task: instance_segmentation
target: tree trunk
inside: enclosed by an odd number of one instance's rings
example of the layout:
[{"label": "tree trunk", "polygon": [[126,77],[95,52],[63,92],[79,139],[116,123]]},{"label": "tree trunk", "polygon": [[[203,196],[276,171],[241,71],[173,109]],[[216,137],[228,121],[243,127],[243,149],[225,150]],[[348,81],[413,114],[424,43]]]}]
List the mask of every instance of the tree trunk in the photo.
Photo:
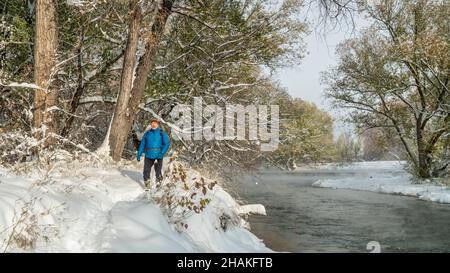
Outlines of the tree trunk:
[{"label": "tree trunk", "polygon": [[[139,61],[136,72],[136,77],[133,84],[131,95],[127,96],[127,102],[125,111],[123,111],[122,118],[120,121],[120,126],[116,127],[120,130],[113,131],[115,135],[114,146],[110,142],[111,151],[113,159],[119,161],[126,143],[128,134],[132,124],[138,111],[138,107],[142,98],[149,73],[153,65],[158,45],[162,38],[167,20],[172,11],[173,0],[163,0],[159,7],[150,31],[146,40],[145,52]],[[116,105],[116,112],[118,108]]]},{"label": "tree trunk", "polygon": [[420,120],[419,118],[416,124],[416,130],[417,146],[418,164],[417,169],[418,167],[418,176],[421,178],[428,178],[430,177],[431,165],[431,161],[429,157],[429,150],[427,149],[423,139],[423,132],[421,129],[420,124]]},{"label": "tree trunk", "polygon": [[418,155],[419,163],[418,170],[418,174],[420,178],[430,178],[431,176],[431,159],[429,158],[429,154],[428,152],[423,150],[419,150]]},{"label": "tree trunk", "polygon": [[111,132],[109,138],[110,149],[112,158],[116,161],[120,160],[127,137],[129,131],[124,129],[130,127],[127,124],[127,118],[130,114],[129,103],[133,82],[134,71],[136,60],[137,47],[139,38],[140,24],[142,13],[140,5],[137,0],[133,0],[130,4],[132,12],[132,16],[130,24],[127,43],[125,51],[119,92],[111,127]]},{"label": "tree trunk", "polygon": [[35,130],[34,135],[37,139],[46,138],[44,143],[46,147],[54,143],[54,138],[48,136],[52,133],[56,133],[57,125],[55,115],[55,111],[48,111],[49,108],[56,105],[58,94],[52,83],[52,75],[56,63],[57,43],[56,8],[53,0],[38,0],[36,3],[36,25],[35,48],[35,69],[34,74],[35,80],[35,84],[41,88],[35,90],[33,125]]},{"label": "tree trunk", "polygon": [[136,74],[137,74],[133,87],[132,93],[133,95],[130,99],[130,114],[128,117],[128,128],[130,128],[132,123],[134,120],[139,109],[138,108],[145,89],[148,75],[153,65],[157,53],[157,49],[163,35],[167,20],[171,12],[173,1],[164,0],[158,11],[148,37],[147,36],[145,53],[140,59]]}]

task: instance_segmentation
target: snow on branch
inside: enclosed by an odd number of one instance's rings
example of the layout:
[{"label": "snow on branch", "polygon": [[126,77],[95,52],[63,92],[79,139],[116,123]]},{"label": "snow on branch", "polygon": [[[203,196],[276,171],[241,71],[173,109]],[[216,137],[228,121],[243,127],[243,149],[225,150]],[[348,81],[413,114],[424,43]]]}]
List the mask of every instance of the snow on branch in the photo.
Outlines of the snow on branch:
[{"label": "snow on branch", "polygon": [[164,124],[165,124],[177,132],[185,132],[189,133],[191,128],[187,129],[182,129],[176,125],[167,121],[166,121],[159,115],[151,109],[147,107],[144,107],[144,103],[139,106],[139,109],[147,112],[151,114],[156,118],[162,122]]},{"label": "snow on branch", "polygon": [[101,28],[99,28],[102,34],[103,34],[103,38],[108,41],[115,44],[122,45],[123,43],[123,41],[121,41],[110,36],[100,27]]},{"label": "snow on branch", "polygon": [[243,83],[239,84],[232,84],[228,85],[220,86],[216,88],[214,88],[218,91],[234,88],[247,87],[251,87],[257,85],[254,83]]},{"label": "snow on branch", "polygon": [[97,103],[116,103],[116,99],[114,98],[105,97],[101,96],[91,96],[83,98],[80,100],[80,104]]},{"label": "snow on branch", "polygon": [[29,83],[20,83],[14,82],[7,84],[3,83],[0,79],[0,86],[16,88],[27,88],[34,89],[45,90],[35,84]]},{"label": "snow on branch", "polygon": [[[159,115],[151,109],[149,107],[145,107],[145,103],[141,103],[138,108],[143,111],[147,112],[151,114],[156,118],[157,118],[164,124],[177,131],[178,132],[183,132],[188,129],[182,129],[176,125],[165,120]],[[111,98],[99,96],[89,96],[91,97],[86,97],[80,100],[80,105],[82,104],[95,103],[116,103],[116,99],[115,98]]]},{"label": "snow on branch", "polygon": [[79,0],[68,0],[66,1],[67,5],[71,6],[82,7],[85,3],[85,1]]},{"label": "snow on branch", "polygon": [[98,156],[94,153],[92,153],[89,149],[85,147],[81,144],[78,144],[71,141],[66,138],[63,137],[59,135],[54,133],[50,133],[49,136],[49,137],[53,137],[63,142],[70,144],[79,149],[89,154],[94,156],[94,157],[98,159]]},{"label": "snow on branch", "polygon": [[164,65],[160,66],[157,66],[153,69],[158,70],[162,70],[167,68],[171,65],[175,63],[179,60],[185,56],[186,56],[192,52],[192,50],[189,51],[180,55],[168,63]]}]

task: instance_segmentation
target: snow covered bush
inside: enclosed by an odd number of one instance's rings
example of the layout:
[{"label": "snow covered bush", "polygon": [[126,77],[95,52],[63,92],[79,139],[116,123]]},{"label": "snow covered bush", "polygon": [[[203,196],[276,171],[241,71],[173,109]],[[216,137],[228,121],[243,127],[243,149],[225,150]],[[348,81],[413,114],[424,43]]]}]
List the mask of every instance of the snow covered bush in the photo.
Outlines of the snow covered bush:
[{"label": "snow covered bush", "polygon": [[[152,194],[153,200],[161,207],[171,223],[175,224],[179,231],[183,231],[189,227],[187,219],[196,214],[201,214],[211,202],[217,199],[223,198],[223,193],[216,189],[217,181],[206,178],[196,171],[188,168],[185,163],[175,161],[171,161],[165,174],[161,185],[157,185],[156,189]],[[238,210],[230,210],[219,215],[216,215],[217,222],[222,230],[226,230],[229,225],[238,225],[243,220],[239,217]]]},{"label": "snow covered bush", "polygon": [[14,131],[12,132],[7,132],[0,134],[0,163],[3,165],[8,165],[10,166],[18,162],[23,162],[32,158],[33,149],[36,149],[38,145],[38,142],[28,134],[24,132],[18,131]]},{"label": "snow covered bush", "polygon": [[70,162],[74,161],[85,162],[90,166],[95,165],[99,166],[108,160],[90,151],[82,145],[74,143],[67,139],[59,136],[55,145],[50,149],[43,149],[44,139],[37,141],[30,133],[20,130],[0,133],[0,165],[5,167],[18,174],[34,172],[39,172],[42,179],[49,176],[52,171],[63,171],[64,168],[57,167],[67,167]]}]

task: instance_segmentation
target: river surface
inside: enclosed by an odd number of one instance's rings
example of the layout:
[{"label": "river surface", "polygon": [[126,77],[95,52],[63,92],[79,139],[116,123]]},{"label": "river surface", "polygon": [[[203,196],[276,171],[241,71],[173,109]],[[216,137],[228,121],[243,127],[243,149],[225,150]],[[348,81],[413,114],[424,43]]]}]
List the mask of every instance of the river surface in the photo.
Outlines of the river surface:
[{"label": "river surface", "polygon": [[261,203],[266,207],[267,216],[250,216],[251,231],[264,241],[266,245],[276,251],[299,252],[369,252],[367,244],[373,240],[379,243],[381,252],[450,252],[450,205],[418,200],[413,197],[409,197],[364,191],[340,189],[333,189],[313,187],[312,183],[320,179],[361,175],[356,171],[324,171],[318,170],[301,172],[267,171],[249,174],[241,174],[232,185],[235,195],[249,203]]}]

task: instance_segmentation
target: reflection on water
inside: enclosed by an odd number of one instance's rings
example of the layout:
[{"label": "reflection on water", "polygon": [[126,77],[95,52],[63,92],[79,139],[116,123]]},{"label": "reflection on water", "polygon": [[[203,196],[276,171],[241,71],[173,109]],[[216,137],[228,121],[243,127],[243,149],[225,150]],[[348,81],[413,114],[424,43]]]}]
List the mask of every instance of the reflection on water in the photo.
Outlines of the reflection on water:
[{"label": "reflection on water", "polygon": [[361,175],[357,172],[331,172],[317,171],[304,173],[298,172],[269,172],[240,176],[233,188],[242,199],[249,203],[260,203],[265,205],[267,212],[267,216],[251,216],[250,221],[253,233],[264,240],[267,245],[277,251],[302,252],[367,252],[366,247],[369,241],[378,241],[381,245],[381,252],[450,252],[450,205],[421,201],[411,197],[400,196],[361,191],[339,189],[339,190],[311,187],[312,183],[319,179],[340,176]]}]

